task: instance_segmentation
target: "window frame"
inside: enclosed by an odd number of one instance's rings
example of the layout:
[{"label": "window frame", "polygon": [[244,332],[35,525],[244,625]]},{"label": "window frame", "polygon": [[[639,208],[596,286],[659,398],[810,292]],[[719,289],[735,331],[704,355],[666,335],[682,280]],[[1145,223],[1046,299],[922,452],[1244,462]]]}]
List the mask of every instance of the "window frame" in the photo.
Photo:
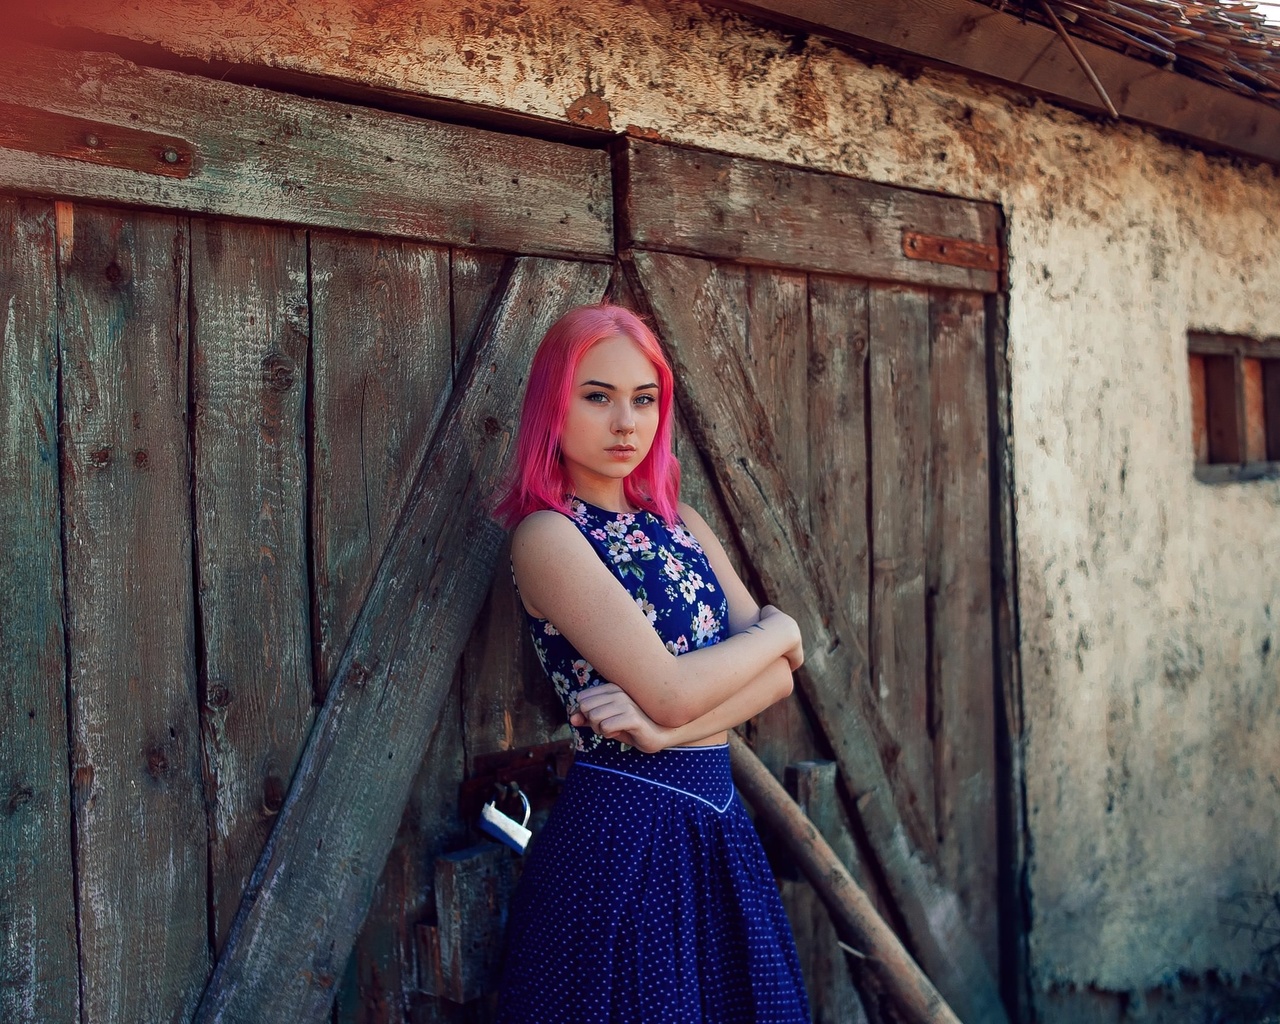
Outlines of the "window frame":
[{"label": "window frame", "polygon": [[[1260,339],[1245,336],[1189,331],[1187,337],[1189,372],[1191,360],[1197,357],[1204,361],[1203,386],[1198,392],[1192,381],[1193,451],[1196,479],[1206,483],[1220,483],[1262,479],[1280,479],[1280,337]],[[1250,422],[1248,414],[1249,392],[1246,386],[1246,359],[1261,362],[1261,424],[1265,459],[1247,459]],[[1210,460],[1202,463],[1196,441],[1197,402],[1202,403]]]}]

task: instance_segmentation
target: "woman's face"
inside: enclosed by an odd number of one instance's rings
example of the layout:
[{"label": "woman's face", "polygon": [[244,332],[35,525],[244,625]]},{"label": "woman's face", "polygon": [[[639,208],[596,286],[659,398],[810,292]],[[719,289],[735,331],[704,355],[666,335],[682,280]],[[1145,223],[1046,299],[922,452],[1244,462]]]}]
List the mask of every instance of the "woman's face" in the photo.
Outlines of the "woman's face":
[{"label": "woman's face", "polygon": [[650,450],[658,427],[658,375],[652,363],[632,339],[621,335],[602,339],[586,352],[575,373],[572,392],[560,440],[563,462],[579,496],[607,495],[640,464]]}]

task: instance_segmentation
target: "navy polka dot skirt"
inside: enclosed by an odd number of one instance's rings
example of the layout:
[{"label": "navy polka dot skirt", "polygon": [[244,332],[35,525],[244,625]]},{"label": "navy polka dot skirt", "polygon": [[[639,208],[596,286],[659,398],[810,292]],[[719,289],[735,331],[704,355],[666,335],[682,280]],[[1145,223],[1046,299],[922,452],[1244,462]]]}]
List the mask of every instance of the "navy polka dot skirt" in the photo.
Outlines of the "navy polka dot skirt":
[{"label": "navy polka dot skirt", "polygon": [[809,1014],[795,946],[762,846],[731,781],[727,745],[673,748],[651,756],[632,750],[601,749],[579,753],[547,824],[533,840],[511,910],[498,1020],[504,1024],[808,1024]]}]

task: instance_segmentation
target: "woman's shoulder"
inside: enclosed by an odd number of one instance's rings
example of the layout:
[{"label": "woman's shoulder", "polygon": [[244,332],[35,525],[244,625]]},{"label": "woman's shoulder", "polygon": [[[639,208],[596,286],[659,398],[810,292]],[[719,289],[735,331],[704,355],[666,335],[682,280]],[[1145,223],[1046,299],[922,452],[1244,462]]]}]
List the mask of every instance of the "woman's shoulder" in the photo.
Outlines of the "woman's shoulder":
[{"label": "woman's shoulder", "polygon": [[708,524],[698,511],[686,502],[677,502],[677,512],[681,522],[696,536],[701,540],[706,535],[713,535],[713,532]]}]

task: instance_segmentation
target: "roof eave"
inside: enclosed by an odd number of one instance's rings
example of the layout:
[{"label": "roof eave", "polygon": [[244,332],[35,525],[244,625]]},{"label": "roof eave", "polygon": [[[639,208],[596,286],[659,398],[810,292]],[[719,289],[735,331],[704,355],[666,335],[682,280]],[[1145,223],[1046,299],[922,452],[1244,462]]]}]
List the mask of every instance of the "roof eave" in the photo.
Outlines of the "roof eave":
[{"label": "roof eave", "polygon": [[[1088,77],[1053,30],[970,0],[898,0],[890,5],[876,0],[708,0],[714,4],[873,52],[917,59],[932,66],[961,71],[1047,98],[1073,109],[1109,117]],[[1123,119],[1175,135],[1211,152],[1228,152],[1280,165],[1280,108],[1075,37],[1076,44],[1100,80]]]}]

